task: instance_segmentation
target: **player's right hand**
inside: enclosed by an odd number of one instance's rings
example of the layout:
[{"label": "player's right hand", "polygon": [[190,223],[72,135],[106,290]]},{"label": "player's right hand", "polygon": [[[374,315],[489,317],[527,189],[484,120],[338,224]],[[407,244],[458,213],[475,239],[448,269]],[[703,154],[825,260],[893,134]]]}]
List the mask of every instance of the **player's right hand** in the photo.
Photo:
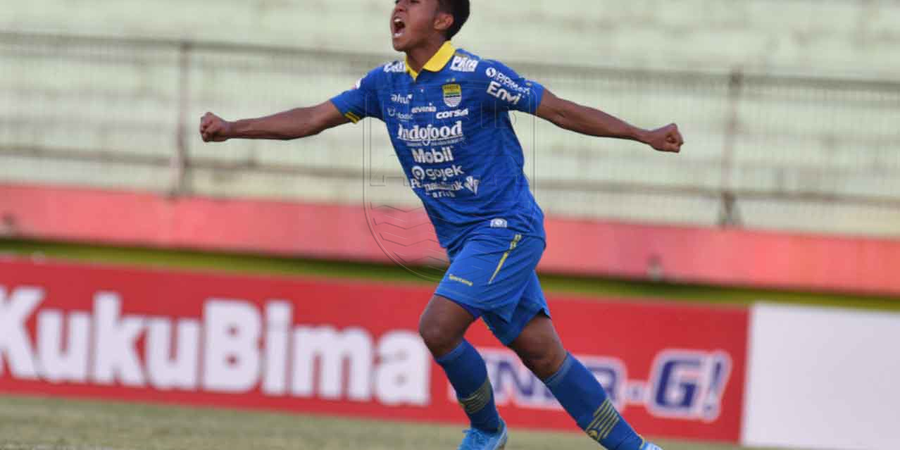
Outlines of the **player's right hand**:
[{"label": "player's right hand", "polygon": [[231,137],[230,132],[232,127],[232,123],[224,120],[211,112],[207,112],[201,119],[199,130],[202,138],[204,142],[222,142],[226,141]]}]

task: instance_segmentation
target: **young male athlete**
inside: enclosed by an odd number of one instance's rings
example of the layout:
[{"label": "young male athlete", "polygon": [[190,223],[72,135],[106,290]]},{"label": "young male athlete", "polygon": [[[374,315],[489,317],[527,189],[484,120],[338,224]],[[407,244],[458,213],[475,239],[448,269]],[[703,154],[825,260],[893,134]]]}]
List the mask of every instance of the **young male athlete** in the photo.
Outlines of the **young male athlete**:
[{"label": "young male athlete", "polygon": [[459,449],[495,450],[505,447],[508,429],[498,414],[483,358],[463,337],[477,317],[484,320],[498,339],[517,353],[528,368],[543,381],[576,423],[592,438],[610,450],[659,450],[657,446],[642,439],[621,417],[592,373],[565,349],[556,333],[535,270],[545,248],[543,213],[534,200],[523,172],[523,152],[511,125],[509,111],[532,113],[565,129],[589,135],[640,141],[659,151],[679,153],[683,140],[675,124],[651,131],[639,129],[602,112],[561,99],[536,82],[524,79],[503,64],[454,48],[449,40],[458,33],[470,14],[469,0],[397,0],[390,21],[394,49],[407,55],[405,59],[373,69],[351,89],[318,106],[296,109],[262,118],[228,122],[208,112],[201,120],[200,132],[204,141],[222,142],[232,138],[288,140],[315,135],[329,128],[370,117],[381,119],[388,128],[394,148],[415,192],[419,196],[452,263],[421,317],[419,328],[422,338],[454,388],[471,425]]}]

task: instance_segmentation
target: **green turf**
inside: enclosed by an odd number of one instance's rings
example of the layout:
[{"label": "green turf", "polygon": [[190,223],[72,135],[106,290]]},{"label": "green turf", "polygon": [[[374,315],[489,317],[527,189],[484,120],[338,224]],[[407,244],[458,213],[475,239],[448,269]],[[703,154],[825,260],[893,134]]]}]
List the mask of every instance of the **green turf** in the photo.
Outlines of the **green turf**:
[{"label": "green turf", "polygon": [[[140,266],[162,267],[250,274],[354,278],[402,283],[434,284],[434,282],[420,278],[400,267],[385,265],[309,260],[294,258],[222,253],[211,253],[135,248],[123,248],[89,245],[0,239],[0,254],[46,257],[77,261]],[[593,296],[628,298],[655,298],[676,301],[746,305],[762,300],[792,304],[817,305],[900,311],[900,297],[855,296],[845,295],[692,285],[615,279],[569,277],[554,275],[541,275],[542,285],[547,292],[575,293]]]},{"label": "green turf", "polygon": [[[71,449],[222,450],[261,450],[265,449],[306,450],[355,449],[378,450],[454,450],[462,438],[461,427],[353,420],[314,416],[179,407],[126,403],[105,403],[70,400],[0,396],[0,449]],[[544,433],[512,428],[508,450],[587,450],[600,448],[581,433]],[[737,450],[740,446],[660,441],[666,450]]]}]

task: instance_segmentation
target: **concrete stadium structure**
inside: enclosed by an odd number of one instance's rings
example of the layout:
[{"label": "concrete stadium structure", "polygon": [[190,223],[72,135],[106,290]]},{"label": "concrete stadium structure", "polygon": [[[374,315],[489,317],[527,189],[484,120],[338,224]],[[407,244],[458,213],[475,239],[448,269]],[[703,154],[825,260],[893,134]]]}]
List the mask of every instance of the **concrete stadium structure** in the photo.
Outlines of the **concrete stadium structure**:
[{"label": "concrete stadium structure", "polygon": [[[900,85],[895,81],[900,70],[899,3],[893,2],[778,0],[716,1],[578,1],[568,2],[497,0],[477,3],[473,18],[457,44],[488,57],[501,59],[560,94],[601,108],[646,127],[678,120],[689,143],[683,156],[664,157],[624,142],[595,140],[556,130],[549,124],[520,114],[515,117],[539,201],[549,214],[579,218],[713,226],[738,225],[754,228],[884,236],[900,236]],[[299,143],[245,142],[205,146],[195,134],[196,121],[207,109],[234,119],[320,102],[348,87],[370,67],[393,58],[388,43],[387,18],[392,2],[371,0],[350,2],[304,1],[83,1],[38,0],[10,5],[0,12],[0,145],[0,182],[62,184],[192,195],[353,204],[372,201],[412,207],[418,202],[406,188],[381,123],[338,129]],[[364,183],[363,173],[397,183]]]}]

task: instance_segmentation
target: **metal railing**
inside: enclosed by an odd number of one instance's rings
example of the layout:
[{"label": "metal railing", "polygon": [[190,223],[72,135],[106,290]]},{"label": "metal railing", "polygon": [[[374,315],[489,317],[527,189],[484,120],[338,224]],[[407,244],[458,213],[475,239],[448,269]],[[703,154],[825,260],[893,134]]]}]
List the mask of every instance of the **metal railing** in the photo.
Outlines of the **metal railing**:
[{"label": "metal railing", "polygon": [[[694,73],[510,63],[520,72],[563,95],[602,108],[646,127],[678,120],[688,140],[685,153],[676,158],[656,157],[627,142],[591,140],[525,119],[517,124],[529,156],[530,173],[549,213],[708,225],[776,228],[886,235],[900,234],[900,83],[794,77],[747,73]],[[292,148],[326,148],[323,152],[286,152],[283,143],[239,143],[226,150],[202,144],[195,132],[199,116],[207,110],[245,117],[322,101],[337,93],[373,67],[395,57],[214,43],[0,33],[0,181],[62,183],[155,191],[171,195],[270,196],[300,200],[353,202],[340,192],[344,183],[359,178],[358,133],[338,133],[296,144]],[[387,139],[376,131],[373,146],[388,147]],[[273,186],[300,182],[296,190]],[[833,218],[840,219],[840,226],[824,225]],[[820,223],[809,220],[811,211],[821,218]]]}]

